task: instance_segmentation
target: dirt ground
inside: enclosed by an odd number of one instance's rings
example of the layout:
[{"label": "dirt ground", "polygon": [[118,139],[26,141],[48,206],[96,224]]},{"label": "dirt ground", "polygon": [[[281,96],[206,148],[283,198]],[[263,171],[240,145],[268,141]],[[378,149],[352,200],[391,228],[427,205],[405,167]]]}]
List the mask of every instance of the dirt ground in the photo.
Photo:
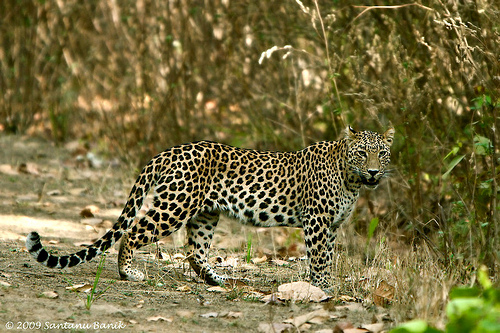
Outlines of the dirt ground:
[{"label": "dirt ground", "polygon": [[[349,328],[367,327],[353,332],[383,331],[393,325],[386,309],[356,301],[347,295],[338,295],[322,303],[308,302],[282,301],[273,297],[267,303],[261,299],[276,291],[280,284],[307,279],[307,261],[303,260],[304,250],[299,230],[283,228],[261,229],[245,226],[228,219],[222,220],[215,237],[211,257],[218,269],[232,275],[245,283],[232,288],[213,288],[200,282],[184,259],[185,249],[182,231],[161,242],[138,251],[135,256],[135,264],[147,273],[148,279],[143,282],[120,281],[117,270],[117,250],[112,248],[107,257],[95,291],[103,293],[91,305],[89,310],[86,306],[88,293],[77,286],[94,284],[99,260],[62,271],[49,269],[36,263],[26,251],[24,244],[27,233],[34,230],[39,232],[46,247],[54,253],[63,254],[77,251],[80,246],[90,244],[104,233],[118,217],[134,179],[130,169],[112,158],[97,157],[89,153],[83,144],[75,141],[59,148],[46,141],[23,137],[0,135],[0,331],[23,331],[42,330],[58,332],[74,331],[171,332],[331,332],[347,332]],[[249,257],[253,261],[247,264],[247,243],[252,245]]]}]

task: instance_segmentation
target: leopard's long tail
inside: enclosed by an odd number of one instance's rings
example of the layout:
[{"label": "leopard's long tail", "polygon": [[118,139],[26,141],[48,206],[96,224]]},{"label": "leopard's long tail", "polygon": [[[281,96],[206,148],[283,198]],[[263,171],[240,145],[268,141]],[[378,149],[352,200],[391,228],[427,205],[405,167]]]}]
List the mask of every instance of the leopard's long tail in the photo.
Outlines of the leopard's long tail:
[{"label": "leopard's long tail", "polygon": [[43,246],[38,233],[33,231],[28,234],[26,241],[26,247],[29,253],[40,263],[50,268],[57,268],[62,269],[75,266],[87,261],[91,260],[111,247],[120,239],[126,230],[128,230],[137,214],[142,206],[144,199],[152,186],[156,183],[157,176],[153,170],[156,171],[153,164],[159,162],[154,159],[144,167],[137,179],[130,193],[129,198],[119,218],[112,228],[93,244],[82,250],[68,255],[60,256],[51,255]]}]

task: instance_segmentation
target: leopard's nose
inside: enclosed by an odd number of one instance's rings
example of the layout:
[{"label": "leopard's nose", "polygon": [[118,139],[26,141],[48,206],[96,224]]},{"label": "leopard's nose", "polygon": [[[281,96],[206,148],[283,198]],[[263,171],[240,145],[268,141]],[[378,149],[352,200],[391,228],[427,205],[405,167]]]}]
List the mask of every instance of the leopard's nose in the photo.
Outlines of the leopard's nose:
[{"label": "leopard's nose", "polygon": [[367,170],[369,174],[373,177],[380,171],[377,169],[370,169],[368,170]]}]

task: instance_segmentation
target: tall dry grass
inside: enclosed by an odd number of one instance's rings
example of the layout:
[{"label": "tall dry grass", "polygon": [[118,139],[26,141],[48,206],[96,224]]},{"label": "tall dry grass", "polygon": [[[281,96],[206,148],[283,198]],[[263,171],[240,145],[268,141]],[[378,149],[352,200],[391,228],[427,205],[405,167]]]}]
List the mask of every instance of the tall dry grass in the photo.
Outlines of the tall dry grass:
[{"label": "tall dry grass", "polygon": [[[0,39],[0,121],[2,133],[19,132],[45,136],[58,142],[76,137],[140,166],[158,151],[175,144],[198,139],[211,139],[249,148],[295,150],[315,140],[336,139],[348,123],[359,129],[383,130],[390,122],[396,127],[392,178],[375,192],[364,192],[350,234],[366,235],[369,222],[375,217],[381,219],[375,237],[404,250],[405,263],[394,264],[409,291],[399,302],[413,307],[416,316],[435,313],[416,303],[418,292],[445,300],[447,292],[433,293],[431,280],[438,279],[446,292],[452,284],[469,283],[475,269],[483,262],[498,282],[499,264],[499,153],[498,116],[499,102],[500,4],[493,0],[469,1],[448,0],[412,3],[404,6],[378,1],[368,8],[364,2],[268,1],[116,1],[87,2],[71,1],[1,1]],[[417,265],[421,260],[428,261],[431,268]]]}]

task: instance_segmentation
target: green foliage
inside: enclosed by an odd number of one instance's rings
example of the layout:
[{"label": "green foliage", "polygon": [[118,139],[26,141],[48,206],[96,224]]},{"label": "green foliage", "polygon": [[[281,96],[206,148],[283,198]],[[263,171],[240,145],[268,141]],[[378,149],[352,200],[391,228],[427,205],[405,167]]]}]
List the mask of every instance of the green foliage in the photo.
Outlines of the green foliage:
[{"label": "green foliage", "polygon": [[442,166],[444,171],[440,177],[435,178],[433,185],[440,191],[438,222],[440,239],[439,245],[444,255],[445,263],[452,261],[466,263],[466,266],[484,263],[491,267],[496,267],[499,243],[499,207],[500,192],[496,177],[500,170],[494,147],[499,138],[494,129],[497,125],[499,103],[495,93],[478,84],[474,89],[474,97],[470,99],[468,121],[461,124],[461,129],[452,135],[456,140],[445,150],[446,154],[442,159]]},{"label": "green foliage", "polygon": [[[358,1],[349,6],[340,5],[338,1],[237,1],[228,6],[208,3],[201,7],[169,1],[153,1],[142,7],[129,0],[117,3],[76,1],[64,2],[47,1],[33,2],[0,1],[0,12],[4,14],[0,30],[0,132],[26,132],[49,137],[56,141],[80,139],[142,167],[153,155],[169,146],[198,139],[210,139],[249,148],[287,150],[298,149],[314,141],[338,139],[348,124],[360,129],[380,130],[392,122],[396,130],[391,159],[394,166],[392,177],[376,190],[376,207],[361,204],[356,213],[370,216],[354,220],[369,225],[368,238],[376,231],[387,231],[387,243],[396,234],[398,243],[409,246],[427,244],[446,267],[457,267],[466,283],[470,277],[465,269],[485,263],[493,268],[492,275],[498,277],[500,238],[500,204],[498,148],[500,144],[498,73],[500,2],[496,0],[476,2],[453,0],[390,6],[368,6]],[[300,235],[297,231],[288,242],[299,241]]]},{"label": "green foliage", "polygon": [[379,222],[379,218],[377,217],[375,217],[371,219],[368,231],[367,240],[367,244],[373,236]]},{"label": "green foliage", "polygon": [[441,333],[442,331],[429,326],[427,322],[423,320],[414,320],[403,324],[396,328],[390,331],[390,333]]},{"label": "green foliage", "polygon": [[500,332],[500,289],[494,288],[488,276],[488,271],[484,265],[478,270],[478,280],[481,288],[475,287],[462,287],[453,289],[450,295],[450,300],[447,305],[446,310],[448,321],[444,331],[433,328],[424,320],[415,320],[401,325],[389,332],[394,333],[437,333],[441,332],[452,333],[489,333]]},{"label": "green foliage", "polygon": [[237,287],[233,287],[226,295],[226,299],[230,301],[233,301],[237,299],[241,299],[243,297],[244,293],[245,292],[241,289]]},{"label": "green foliage", "polygon": [[447,179],[452,170],[456,167],[458,163],[460,163],[465,156],[466,155],[460,155],[455,157],[454,157],[452,161],[448,164],[447,171],[442,175],[442,179],[445,180]]},{"label": "green foliage", "polygon": [[67,138],[68,132],[69,121],[67,113],[61,113],[57,114],[53,109],[49,109],[49,117],[54,140],[57,142],[63,142]]},{"label": "green foliage", "polygon": [[102,253],[97,269],[96,275],[91,289],[87,297],[85,305],[88,311],[91,307],[93,303],[103,296],[105,292],[109,289],[114,282],[113,280],[109,286],[108,286],[103,290],[99,292],[97,292],[97,286],[102,272],[104,267],[106,257],[106,253]]},{"label": "green foliage", "polygon": [[500,289],[494,288],[489,278],[487,269],[483,265],[478,272],[478,280],[482,288],[455,288],[450,295],[450,301],[447,306],[446,311],[449,322],[446,327],[446,332],[472,332],[477,333],[484,332],[491,333],[500,331]]},{"label": "green foliage", "polygon": [[252,233],[249,233],[247,239],[247,245],[246,258],[246,263],[250,263],[251,261],[252,255],[251,257],[252,245]]}]

